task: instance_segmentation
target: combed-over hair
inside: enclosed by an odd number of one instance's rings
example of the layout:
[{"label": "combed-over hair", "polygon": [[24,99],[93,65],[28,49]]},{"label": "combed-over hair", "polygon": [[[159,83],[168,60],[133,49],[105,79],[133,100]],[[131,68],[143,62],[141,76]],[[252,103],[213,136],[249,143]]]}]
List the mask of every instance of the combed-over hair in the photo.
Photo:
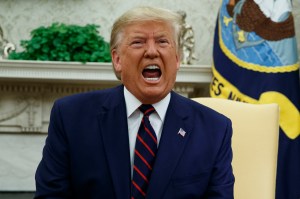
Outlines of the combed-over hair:
[{"label": "combed-over hair", "polygon": [[177,52],[181,52],[179,50],[180,37],[181,25],[181,16],[177,13],[166,9],[146,6],[142,6],[144,7],[138,7],[131,9],[118,18],[113,25],[111,33],[110,44],[110,48],[112,52],[113,49],[117,49],[118,45],[121,43],[123,30],[126,26],[135,22],[152,21],[156,21],[169,23],[173,28],[174,30],[174,41],[176,46]]}]

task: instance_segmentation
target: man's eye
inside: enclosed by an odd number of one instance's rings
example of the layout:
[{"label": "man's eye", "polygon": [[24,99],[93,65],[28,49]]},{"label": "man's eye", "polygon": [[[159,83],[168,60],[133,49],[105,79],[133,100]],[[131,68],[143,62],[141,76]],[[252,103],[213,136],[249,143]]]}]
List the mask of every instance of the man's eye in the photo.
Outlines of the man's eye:
[{"label": "man's eye", "polygon": [[142,46],[143,42],[139,40],[135,40],[137,41],[132,41],[131,44],[133,46],[137,46],[135,47]]},{"label": "man's eye", "polygon": [[169,41],[166,39],[161,39],[160,42],[163,43],[167,43]]},{"label": "man's eye", "polygon": [[166,39],[161,39],[158,41],[160,45],[165,45],[169,44],[169,41]]}]

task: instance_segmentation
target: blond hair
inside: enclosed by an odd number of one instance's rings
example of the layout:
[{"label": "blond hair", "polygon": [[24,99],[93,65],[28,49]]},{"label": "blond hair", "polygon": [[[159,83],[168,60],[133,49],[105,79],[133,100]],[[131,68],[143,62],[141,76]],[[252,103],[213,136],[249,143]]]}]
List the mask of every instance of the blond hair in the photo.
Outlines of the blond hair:
[{"label": "blond hair", "polygon": [[180,40],[181,22],[182,21],[181,16],[177,13],[166,9],[146,6],[142,6],[144,7],[137,7],[127,11],[115,21],[112,28],[110,42],[110,50],[117,49],[119,44],[120,44],[123,36],[122,34],[125,27],[130,24],[137,22],[150,21],[155,21],[164,22],[169,24],[173,27],[174,31],[174,41],[176,46],[177,52],[180,52],[179,49]]}]

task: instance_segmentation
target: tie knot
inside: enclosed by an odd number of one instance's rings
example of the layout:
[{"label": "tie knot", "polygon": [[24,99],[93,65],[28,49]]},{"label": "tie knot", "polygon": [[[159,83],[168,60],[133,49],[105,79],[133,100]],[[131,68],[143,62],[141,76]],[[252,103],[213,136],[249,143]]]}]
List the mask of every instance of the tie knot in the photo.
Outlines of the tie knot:
[{"label": "tie knot", "polygon": [[144,115],[147,116],[148,116],[155,111],[154,107],[150,104],[142,104],[139,108],[140,111],[143,112]]}]

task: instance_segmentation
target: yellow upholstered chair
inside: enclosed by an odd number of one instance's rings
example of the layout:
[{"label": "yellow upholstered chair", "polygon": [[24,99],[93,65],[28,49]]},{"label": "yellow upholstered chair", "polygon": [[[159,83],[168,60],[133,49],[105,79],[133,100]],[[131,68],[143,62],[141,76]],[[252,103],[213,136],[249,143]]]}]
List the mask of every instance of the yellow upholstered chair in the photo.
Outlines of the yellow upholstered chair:
[{"label": "yellow upholstered chair", "polygon": [[223,99],[206,97],[208,98],[194,98],[192,99],[219,112],[231,119],[233,128],[232,146],[233,152],[233,170],[235,177],[235,182],[234,193],[235,199],[275,199],[275,189],[277,161],[279,132],[279,108],[277,104],[265,104],[261,105],[255,104],[250,104]]}]

